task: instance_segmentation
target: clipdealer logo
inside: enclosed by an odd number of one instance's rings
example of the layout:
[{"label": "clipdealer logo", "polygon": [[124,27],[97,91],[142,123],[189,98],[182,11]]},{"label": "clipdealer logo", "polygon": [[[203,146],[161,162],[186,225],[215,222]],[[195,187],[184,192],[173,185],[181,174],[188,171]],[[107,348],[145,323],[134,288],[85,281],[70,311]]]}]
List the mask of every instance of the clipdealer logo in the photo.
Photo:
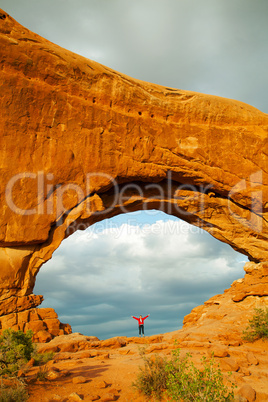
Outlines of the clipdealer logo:
[{"label": "clipdealer logo", "polygon": [[[165,189],[161,183],[138,184],[134,182],[119,185],[115,179],[108,174],[99,172],[86,174],[84,188],[75,183],[55,184],[54,174],[41,171],[36,173],[28,172],[16,174],[8,181],[5,191],[6,204],[15,214],[27,216],[38,214],[43,215],[49,215],[56,214],[57,219],[65,214],[71,216],[75,213],[74,208],[81,205],[87,213],[106,214],[116,207],[120,209],[120,213],[128,213],[128,200],[133,197],[141,201],[140,206],[143,211],[150,209],[150,201],[154,200],[158,202],[158,209],[171,214],[175,211],[182,218],[196,213],[200,215],[205,214],[208,205],[204,195],[214,191],[212,185],[202,186],[197,187],[190,184],[177,184],[172,178],[172,172],[168,172],[165,182]],[[227,197],[228,213],[241,224],[259,232],[262,232],[262,170],[250,175],[249,180],[244,179],[240,181],[232,188]],[[100,183],[110,189],[110,205],[102,210],[92,210],[91,201],[92,189],[96,183]],[[36,197],[35,206],[27,209],[22,208],[14,198],[15,185],[24,186],[27,181]],[[241,213],[241,206],[236,207],[238,198],[242,196],[244,191],[251,199],[251,206],[247,215]],[[76,200],[75,205],[69,210],[65,205],[64,197],[71,191]],[[192,203],[190,212],[181,205],[180,201],[189,199]]]}]

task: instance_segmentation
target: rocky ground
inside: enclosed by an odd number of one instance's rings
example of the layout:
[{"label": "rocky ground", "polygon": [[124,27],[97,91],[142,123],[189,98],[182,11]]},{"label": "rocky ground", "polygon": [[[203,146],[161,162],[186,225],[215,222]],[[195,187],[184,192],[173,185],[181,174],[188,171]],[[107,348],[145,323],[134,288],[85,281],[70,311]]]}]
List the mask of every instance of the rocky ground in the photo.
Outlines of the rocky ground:
[{"label": "rocky ground", "polygon": [[[25,379],[27,383],[30,396],[29,402],[76,401],[92,401],[96,400],[105,401],[146,401],[145,397],[139,394],[132,385],[143,362],[140,352],[144,349],[146,355],[152,356],[156,354],[169,357],[171,355],[175,340],[183,355],[190,351],[194,362],[198,365],[202,356],[210,357],[213,352],[216,361],[220,364],[223,374],[227,376],[228,371],[232,373],[232,381],[236,383],[236,400],[241,402],[254,401],[268,401],[268,387],[267,342],[259,340],[253,343],[237,342],[230,346],[224,340],[212,342],[200,336],[194,342],[192,334],[187,334],[183,329],[170,333],[142,338],[135,337],[131,338],[123,337],[112,338],[101,342],[97,338],[84,336],[78,333],[56,337],[47,344],[40,344],[38,348],[40,352],[55,352],[53,360],[49,361],[45,367],[47,377],[45,381],[36,379],[37,372],[42,368],[34,366],[29,368]],[[187,340],[190,336],[191,340]]]},{"label": "rocky ground", "polygon": [[29,366],[25,379],[29,386],[30,402],[69,401],[90,401],[94,400],[107,401],[119,400],[124,401],[144,401],[145,397],[138,394],[132,385],[143,362],[141,350],[145,349],[145,354],[149,356],[159,355],[170,357],[175,346],[181,349],[181,355],[191,352],[194,363],[198,365],[203,356],[209,357],[214,356],[222,371],[226,377],[231,371],[231,379],[236,385],[236,402],[268,402],[268,359],[267,355],[268,341],[259,340],[251,343],[243,341],[243,333],[256,310],[268,307],[267,284],[267,264],[246,263],[245,268],[246,276],[236,281],[221,295],[216,295],[202,305],[195,308],[184,320],[183,329],[174,332],[142,338],[117,337],[106,340],[100,340],[95,337],[86,336],[76,333],[56,336],[47,343],[37,343],[39,352],[54,352],[54,358],[46,364],[47,381],[36,380],[36,376],[41,367]]}]

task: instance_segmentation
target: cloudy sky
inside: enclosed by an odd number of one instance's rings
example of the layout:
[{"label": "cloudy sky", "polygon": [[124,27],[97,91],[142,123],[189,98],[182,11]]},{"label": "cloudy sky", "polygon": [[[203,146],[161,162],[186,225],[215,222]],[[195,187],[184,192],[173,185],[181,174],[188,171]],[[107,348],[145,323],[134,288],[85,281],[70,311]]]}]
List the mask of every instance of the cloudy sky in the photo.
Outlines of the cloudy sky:
[{"label": "cloudy sky", "polygon": [[[82,55],[136,78],[168,86],[222,96],[246,102],[268,114],[268,47],[268,0],[45,0],[1,0],[1,7],[23,25],[53,42]],[[246,258],[233,251],[230,247],[217,241],[207,234],[176,219],[160,213],[150,214],[142,213],[126,215],[102,222],[86,232],[78,232],[64,241],[51,260],[43,266],[38,276],[35,293],[45,295],[45,301],[42,306],[55,308],[61,320],[70,323],[75,331],[97,336],[103,339],[117,335],[136,335],[137,325],[130,315],[151,314],[146,323],[146,331],[148,335],[174,330],[181,326],[184,315],[189,313],[192,308],[228,287],[233,280],[243,276],[243,265]]]}]

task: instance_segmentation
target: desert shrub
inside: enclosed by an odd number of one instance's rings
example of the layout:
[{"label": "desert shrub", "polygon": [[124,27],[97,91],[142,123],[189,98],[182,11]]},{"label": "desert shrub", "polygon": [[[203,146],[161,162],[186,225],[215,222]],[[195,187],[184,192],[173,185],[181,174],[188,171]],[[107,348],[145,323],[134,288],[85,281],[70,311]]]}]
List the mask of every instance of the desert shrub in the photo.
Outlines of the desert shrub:
[{"label": "desert shrub", "polygon": [[0,402],[23,402],[27,401],[28,397],[28,394],[25,385],[20,383],[15,383],[14,386],[7,386],[9,387],[4,386],[0,386]]},{"label": "desert shrub", "polygon": [[166,370],[168,374],[167,381],[167,393],[172,399],[176,401],[180,400],[192,402],[230,402],[234,400],[234,391],[233,393],[234,384],[230,382],[231,392],[224,383],[222,372],[216,364],[213,358],[208,361],[205,356],[201,360],[202,368],[198,369],[190,359],[192,355],[188,354],[183,358],[180,357],[180,350],[176,350],[174,353],[173,358],[167,365]]},{"label": "desert shrub", "polygon": [[48,380],[48,371],[46,367],[47,366],[42,366],[44,367],[40,367],[36,375],[36,379],[40,381],[44,381]]},{"label": "desert shrub", "polygon": [[137,381],[133,383],[133,386],[146,396],[149,397],[153,397],[158,400],[161,400],[162,393],[166,388],[167,377],[167,373],[165,369],[167,363],[166,359],[164,359],[158,356],[153,357],[149,358],[150,357],[143,356],[144,364],[144,368],[140,367],[140,371],[137,377]]},{"label": "desert shrub", "polygon": [[249,324],[246,329],[243,333],[243,339],[247,341],[253,342],[254,340],[261,339],[268,339],[268,308],[263,309],[259,308],[255,308],[255,313],[253,316],[251,320],[249,320]]},{"label": "desert shrub", "polygon": [[45,364],[49,361],[52,360],[55,354],[56,353],[52,352],[39,353],[36,351],[34,351],[32,355],[33,359],[34,358],[36,367],[37,366],[40,366]]},{"label": "desert shrub", "polygon": [[7,374],[16,375],[18,371],[26,362],[30,360],[33,350],[32,335],[32,331],[27,331],[25,334],[21,331],[15,331],[11,329],[5,329],[0,337],[0,375]]},{"label": "desert shrub", "polygon": [[191,355],[187,354],[184,358],[180,358],[180,349],[174,351],[173,356],[169,361],[157,356],[153,358],[144,357],[144,367],[140,369],[136,382],[133,385],[148,398],[154,398],[160,401],[164,397],[168,397],[175,401],[194,402],[230,402],[234,400],[234,394],[233,390],[235,386],[229,379],[230,390],[224,383],[223,376],[219,368],[212,357],[208,362],[206,358],[201,359],[202,368],[198,369],[191,360]]}]

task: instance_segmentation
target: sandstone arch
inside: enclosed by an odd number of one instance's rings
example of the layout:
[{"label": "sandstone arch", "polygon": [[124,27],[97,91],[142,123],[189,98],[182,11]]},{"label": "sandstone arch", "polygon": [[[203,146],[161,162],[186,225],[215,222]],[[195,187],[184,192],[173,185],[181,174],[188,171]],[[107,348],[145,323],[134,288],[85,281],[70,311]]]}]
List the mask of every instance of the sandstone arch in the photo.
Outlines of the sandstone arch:
[{"label": "sandstone arch", "polygon": [[0,11],[1,85],[0,115],[1,145],[1,211],[0,237],[1,247],[1,315],[28,310],[40,303],[41,297],[32,295],[36,275],[42,264],[50,258],[63,239],[81,224],[87,225],[122,212],[123,207],[130,211],[145,208],[158,208],[202,227],[218,239],[227,243],[256,262],[268,261],[267,238],[268,179],[267,152],[268,115],[244,103],[214,96],[168,88],[136,80],[59,47],[24,28],[3,11]]}]

